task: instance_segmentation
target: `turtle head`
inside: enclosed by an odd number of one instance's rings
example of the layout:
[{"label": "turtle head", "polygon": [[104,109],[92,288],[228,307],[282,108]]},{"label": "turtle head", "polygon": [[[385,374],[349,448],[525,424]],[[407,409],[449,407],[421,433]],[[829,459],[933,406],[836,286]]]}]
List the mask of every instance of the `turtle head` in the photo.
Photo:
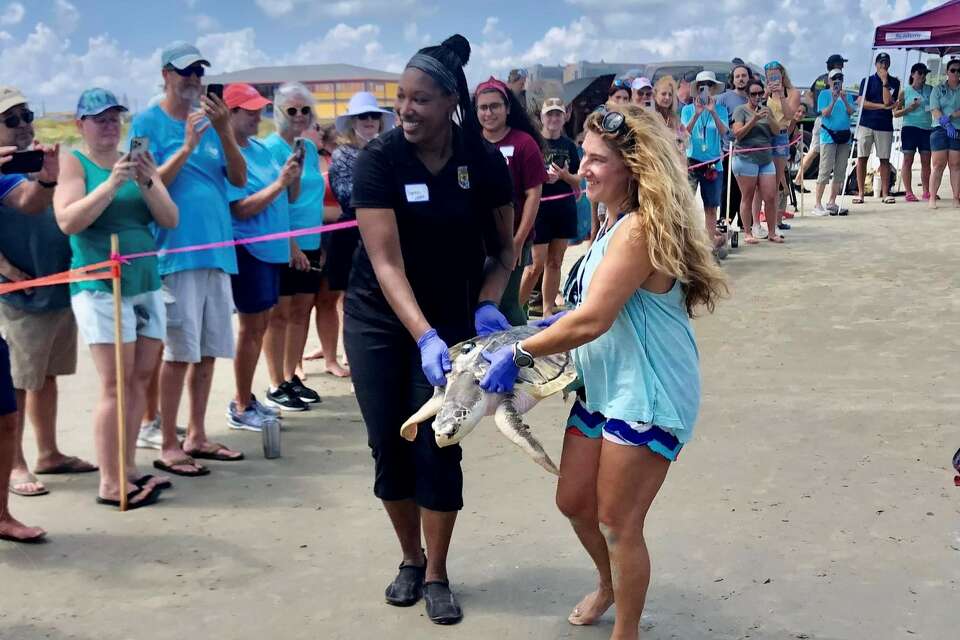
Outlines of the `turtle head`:
[{"label": "turtle head", "polygon": [[478,384],[477,372],[474,361],[479,355],[480,349],[474,349],[474,345],[467,343],[462,347],[462,351],[456,358],[448,378],[443,404],[434,421],[433,427],[437,444],[441,447],[449,446],[457,443],[470,433],[483,417],[492,413],[499,401],[497,396],[485,393]]}]

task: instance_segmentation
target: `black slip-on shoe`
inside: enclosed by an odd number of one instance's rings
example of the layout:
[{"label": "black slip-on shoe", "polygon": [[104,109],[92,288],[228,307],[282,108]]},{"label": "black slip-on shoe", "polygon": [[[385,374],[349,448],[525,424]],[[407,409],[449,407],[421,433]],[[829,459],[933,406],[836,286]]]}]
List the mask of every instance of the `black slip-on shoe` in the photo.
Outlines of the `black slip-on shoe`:
[{"label": "black slip-on shoe", "polygon": [[423,589],[423,595],[426,605],[427,615],[433,623],[443,625],[450,625],[459,623],[463,617],[463,612],[449,586],[449,581],[432,581],[424,584]]},{"label": "black slip-on shoe", "polygon": [[385,591],[385,597],[386,603],[395,606],[404,607],[411,606],[417,603],[423,595],[423,590],[426,567],[401,564],[397,576],[388,586]]}]

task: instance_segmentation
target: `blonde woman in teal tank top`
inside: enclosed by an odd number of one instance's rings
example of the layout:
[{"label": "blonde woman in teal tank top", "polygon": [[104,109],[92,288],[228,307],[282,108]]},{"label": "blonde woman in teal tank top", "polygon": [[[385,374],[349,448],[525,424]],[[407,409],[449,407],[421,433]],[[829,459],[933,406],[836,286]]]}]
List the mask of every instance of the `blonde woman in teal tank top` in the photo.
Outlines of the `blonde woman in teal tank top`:
[{"label": "blonde woman in teal tank top", "polygon": [[[126,110],[108,90],[92,89],[81,94],[77,109],[77,123],[85,148],[62,157],[59,184],[54,196],[54,210],[59,227],[70,236],[74,268],[107,260],[110,256],[110,235],[119,234],[121,254],[155,250],[150,224],[170,229],[178,224],[178,211],[157,172],[156,164],[148,151],[134,161],[119,151],[121,114]],[[121,266],[122,334],[126,378],[127,478],[120,478],[116,442],[117,407],[116,400],[112,288],[111,281],[94,281],[71,284],[72,304],[80,333],[88,344],[101,380],[100,395],[94,418],[100,480],[97,503],[118,506],[121,492],[128,494],[128,509],[152,504],[168,480],[140,475],[133,460],[139,424],[145,407],[147,384],[159,361],[165,329],[165,307],[161,294],[156,258],[143,258]]]},{"label": "blonde woman in teal tank top", "polygon": [[591,625],[616,601],[616,619],[611,637],[620,640],[637,638],[650,575],[650,563],[643,531],[646,514],[679,451],[692,435],[700,400],[699,356],[689,319],[700,306],[710,310],[725,291],[725,280],[711,256],[710,243],[687,182],[687,172],[675,150],[675,136],[658,115],[631,106],[607,105],[611,111],[594,113],[587,119],[581,174],[587,181],[587,195],[591,202],[604,204],[609,213],[577,273],[576,310],[540,321],[545,330],[530,338],[489,355],[492,366],[480,386],[489,392],[510,393],[520,366],[528,366],[531,358],[571,349],[583,387],[567,424],[556,500],[598,569],[598,587],[578,604],[568,618],[572,625]]}]

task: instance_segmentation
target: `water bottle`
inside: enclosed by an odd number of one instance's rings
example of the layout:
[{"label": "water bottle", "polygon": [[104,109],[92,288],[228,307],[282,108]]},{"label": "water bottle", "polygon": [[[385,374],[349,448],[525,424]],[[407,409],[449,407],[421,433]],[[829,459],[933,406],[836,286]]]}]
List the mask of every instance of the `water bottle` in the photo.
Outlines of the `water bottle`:
[{"label": "water bottle", "polygon": [[264,456],[267,460],[281,457],[281,438],[279,421],[275,420],[270,420],[265,423],[262,429],[262,435]]},{"label": "water bottle", "polygon": [[878,198],[881,194],[881,178],[879,170],[874,174],[873,181],[873,196]]}]

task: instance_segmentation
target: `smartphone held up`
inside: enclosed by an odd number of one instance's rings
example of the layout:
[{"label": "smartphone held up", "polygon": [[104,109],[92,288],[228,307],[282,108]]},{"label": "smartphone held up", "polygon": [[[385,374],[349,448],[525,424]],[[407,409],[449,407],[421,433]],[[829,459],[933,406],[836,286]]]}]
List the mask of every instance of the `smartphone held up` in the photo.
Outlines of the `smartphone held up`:
[{"label": "smartphone held up", "polygon": [[7,174],[26,174],[39,172],[43,169],[44,153],[41,149],[32,150],[18,151],[11,154],[11,159],[7,162],[0,166],[0,173]]}]

